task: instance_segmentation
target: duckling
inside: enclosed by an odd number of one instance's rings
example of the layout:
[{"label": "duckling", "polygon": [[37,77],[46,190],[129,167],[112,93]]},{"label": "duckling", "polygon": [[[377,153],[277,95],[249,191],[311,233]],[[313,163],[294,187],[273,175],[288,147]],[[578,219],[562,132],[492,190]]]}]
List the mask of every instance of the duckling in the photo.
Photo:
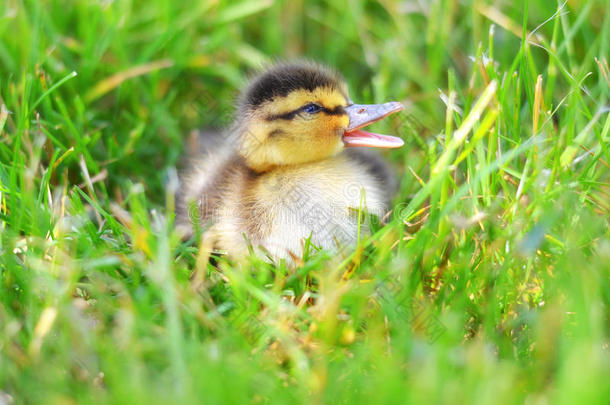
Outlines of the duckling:
[{"label": "duckling", "polygon": [[401,138],[367,132],[360,129],[404,108],[399,102],[370,105],[354,104],[349,97],[347,86],[338,72],[312,62],[277,63],[254,78],[241,95],[235,122],[221,140],[209,138],[207,151],[194,161],[182,181],[181,193],[178,197],[177,224],[187,234],[192,232],[194,222],[202,227],[204,243],[237,259],[247,256],[252,248],[260,249],[272,260],[285,259],[289,261],[302,257],[305,239],[309,238],[312,245],[335,252],[343,247],[356,245],[359,232],[358,213],[363,210],[382,217],[387,211],[396,183],[393,173],[381,158],[356,147],[396,148],[403,145]]}]

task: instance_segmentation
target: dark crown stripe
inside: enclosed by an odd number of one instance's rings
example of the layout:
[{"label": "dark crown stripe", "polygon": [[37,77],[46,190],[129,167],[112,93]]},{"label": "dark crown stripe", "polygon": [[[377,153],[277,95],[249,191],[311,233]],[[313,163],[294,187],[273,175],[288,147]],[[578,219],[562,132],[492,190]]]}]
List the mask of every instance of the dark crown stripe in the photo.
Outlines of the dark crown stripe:
[{"label": "dark crown stripe", "polygon": [[283,97],[296,90],[306,90],[311,91],[321,87],[327,87],[341,90],[342,79],[339,75],[325,68],[316,65],[304,63],[305,64],[292,64],[278,65],[265,72],[253,81],[245,93],[242,100],[248,106],[257,106],[276,97]]}]

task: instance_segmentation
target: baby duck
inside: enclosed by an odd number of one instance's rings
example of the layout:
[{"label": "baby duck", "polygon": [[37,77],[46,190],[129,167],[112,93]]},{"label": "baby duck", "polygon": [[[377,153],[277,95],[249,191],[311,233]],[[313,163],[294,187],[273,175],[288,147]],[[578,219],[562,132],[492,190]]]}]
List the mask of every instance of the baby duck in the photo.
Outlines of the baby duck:
[{"label": "baby duck", "polygon": [[305,239],[310,238],[311,245],[331,251],[356,244],[359,231],[358,213],[362,210],[382,217],[387,212],[395,186],[395,178],[385,162],[375,155],[354,147],[372,147],[395,148],[404,145],[400,138],[367,132],[359,129],[404,108],[399,102],[370,105],[355,105],[349,97],[346,84],[339,74],[325,67],[309,62],[278,63],[254,78],[241,97],[234,125],[224,136],[221,142],[209,142],[206,153],[197,159],[184,179],[178,201],[177,225],[189,234],[195,222],[202,227],[204,244],[229,253],[234,259],[248,256],[251,247],[262,249],[269,258],[293,260],[302,257]]}]

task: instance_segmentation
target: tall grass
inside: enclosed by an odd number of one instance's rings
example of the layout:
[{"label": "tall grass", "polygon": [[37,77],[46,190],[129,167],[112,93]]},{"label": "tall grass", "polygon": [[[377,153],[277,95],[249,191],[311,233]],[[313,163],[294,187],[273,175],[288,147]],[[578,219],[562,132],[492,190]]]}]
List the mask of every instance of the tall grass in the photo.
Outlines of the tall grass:
[{"label": "tall grass", "polygon": [[[0,403],[353,402],[604,403],[610,395],[610,283],[610,113],[610,1],[386,1],[232,2],[3,0],[0,13]],[[247,266],[237,267],[221,257],[215,267],[198,260],[197,240],[182,242],[173,230],[175,178],[194,128],[229,124],[236,95],[252,70],[273,59],[305,56],[337,67],[349,82],[352,98],[359,102],[404,101],[407,112],[377,124],[381,131],[402,135],[406,146],[389,154],[402,182],[388,223],[340,258],[314,250],[296,270],[253,257]]]}]

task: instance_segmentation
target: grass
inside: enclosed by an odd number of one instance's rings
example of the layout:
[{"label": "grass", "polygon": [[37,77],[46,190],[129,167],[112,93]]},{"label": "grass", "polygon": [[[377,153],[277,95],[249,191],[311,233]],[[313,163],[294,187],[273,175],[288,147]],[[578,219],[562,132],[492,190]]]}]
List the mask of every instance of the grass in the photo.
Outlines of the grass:
[{"label": "grass", "polygon": [[[4,0],[0,10],[0,403],[159,403],[282,402],[605,403],[610,395],[610,230],[610,101],[610,0],[566,1],[389,1],[231,2]],[[402,135],[407,145],[387,155],[400,175],[401,185],[389,222],[342,259],[314,251],[299,268],[273,267],[257,258],[241,269],[220,258],[217,268],[197,261],[197,241],[182,242],[173,231],[173,182],[193,128],[229,124],[234,98],[250,71],[274,58],[306,56],[337,67],[349,81],[352,98],[359,102],[404,101],[407,112],[375,125],[381,131]]]}]

